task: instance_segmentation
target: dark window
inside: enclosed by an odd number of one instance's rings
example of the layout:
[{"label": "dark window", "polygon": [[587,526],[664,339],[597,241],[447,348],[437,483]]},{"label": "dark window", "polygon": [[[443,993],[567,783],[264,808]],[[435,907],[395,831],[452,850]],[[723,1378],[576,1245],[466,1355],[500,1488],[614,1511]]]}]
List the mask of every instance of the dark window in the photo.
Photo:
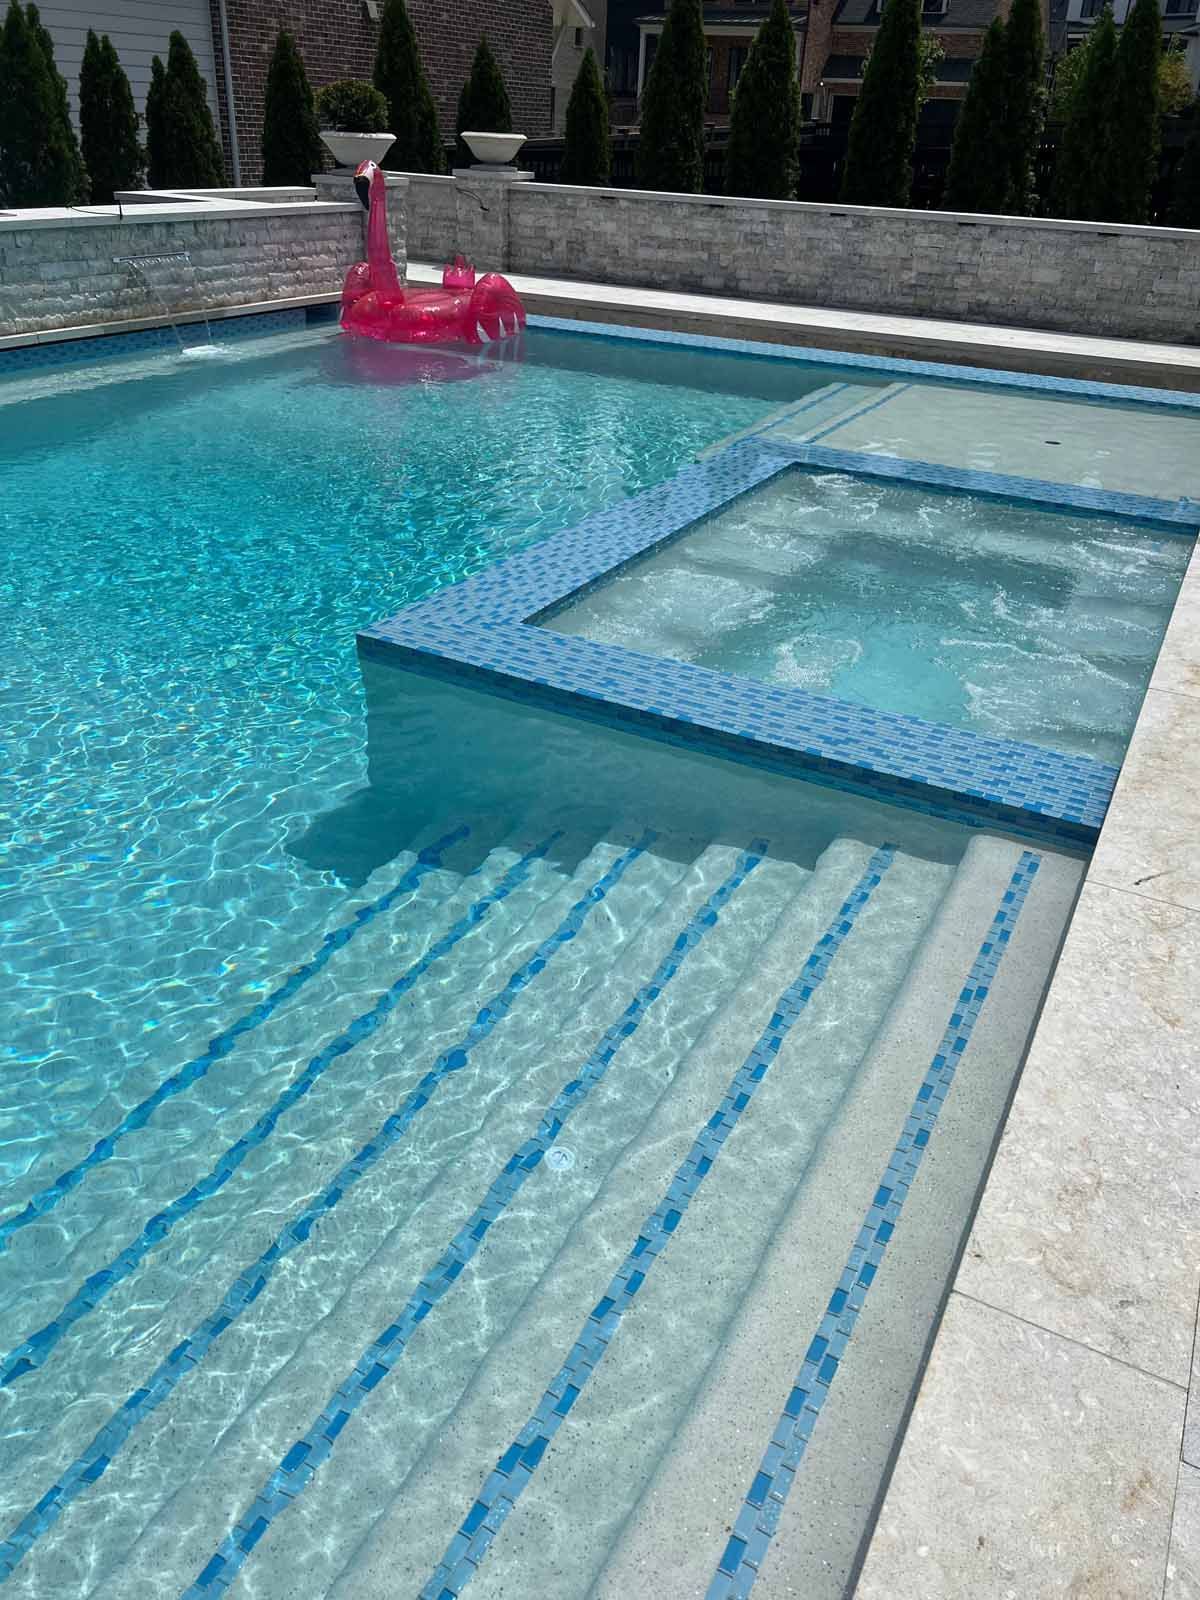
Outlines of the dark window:
[{"label": "dark window", "polygon": [[922,8],[924,16],[937,15],[943,15],[948,8],[946,0],[923,0],[923,4]]},{"label": "dark window", "polygon": [[627,95],[636,93],[638,56],[637,50],[610,47],[608,54],[608,71],[612,92],[616,95]]},{"label": "dark window", "polygon": [[731,93],[735,90],[745,65],[748,53],[748,48],[744,46],[732,46],[729,51],[728,58],[728,88]]},{"label": "dark window", "polygon": [[582,27],[576,27],[574,37],[574,46],[577,50],[583,48],[584,36],[584,31]]},{"label": "dark window", "polygon": [[1080,14],[1082,18],[1092,18],[1098,15],[1102,7],[1103,0],[1082,0],[1082,2]]},{"label": "dark window", "polygon": [[710,46],[706,51],[706,82],[710,92],[713,81],[714,51]]},{"label": "dark window", "polygon": [[1165,14],[1169,16],[1190,16],[1196,14],[1197,8],[1197,0],[1166,0],[1165,9]]}]

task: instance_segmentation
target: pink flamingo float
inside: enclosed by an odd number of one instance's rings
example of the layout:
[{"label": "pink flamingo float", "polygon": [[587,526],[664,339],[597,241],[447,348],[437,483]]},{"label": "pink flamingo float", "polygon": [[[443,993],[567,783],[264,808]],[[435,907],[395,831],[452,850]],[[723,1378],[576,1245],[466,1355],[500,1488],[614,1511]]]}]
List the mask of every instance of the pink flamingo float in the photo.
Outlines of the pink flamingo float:
[{"label": "pink flamingo float", "polygon": [[354,180],[361,198],[369,195],[366,260],[348,269],[342,296],[341,326],[349,334],[384,342],[418,344],[465,343],[482,346],[514,336],[527,324],[522,301],[505,278],[492,272],[476,280],[474,269],[460,256],[444,270],[442,289],[408,289],[401,284],[390,249],[387,226],[385,174],[374,162],[362,163]]}]

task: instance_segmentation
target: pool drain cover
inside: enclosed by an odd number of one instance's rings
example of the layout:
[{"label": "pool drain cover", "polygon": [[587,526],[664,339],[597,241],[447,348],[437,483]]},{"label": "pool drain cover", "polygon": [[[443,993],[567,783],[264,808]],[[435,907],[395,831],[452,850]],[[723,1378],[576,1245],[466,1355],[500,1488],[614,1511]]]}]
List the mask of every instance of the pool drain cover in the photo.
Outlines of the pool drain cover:
[{"label": "pool drain cover", "polygon": [[576,1159],[574,1152],[570,1149],[555,1147],[548,1151],[545,1158],[547,1166],[556,1171],[564,1171],[573,1167]]}]

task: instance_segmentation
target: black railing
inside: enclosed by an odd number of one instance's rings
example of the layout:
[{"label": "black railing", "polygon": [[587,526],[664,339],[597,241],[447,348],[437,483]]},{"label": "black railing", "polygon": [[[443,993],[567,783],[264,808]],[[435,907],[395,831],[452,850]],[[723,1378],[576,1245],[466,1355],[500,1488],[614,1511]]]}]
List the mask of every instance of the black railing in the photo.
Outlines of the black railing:
[{"label": "black railing", "polygon": [[[827,204],[837,202],[848,137],[848,123],[807,123],[801,137],[797,200]],[[935,209],[941,204],[950,155],[951,125],[941,121],[918,128],[911,206],[917,209]],[[1186,136],[1186,117],[1164,118],[1159,176],[1151,193],[1151,222],[1167,219],[1173,176]],[[559,182],[565,147],[563,139],[531,139],[521,151],[520,162],[541,183]],[[638,188],[637,166],[638,134],[625,132],[613,137],[611,186],[618,189]],[[724,194],[728,129],[710,129],[705,148],[703,193]],[[1050,125],[1037,159],[1037,189],[1049,207],[1060,129]]]}]

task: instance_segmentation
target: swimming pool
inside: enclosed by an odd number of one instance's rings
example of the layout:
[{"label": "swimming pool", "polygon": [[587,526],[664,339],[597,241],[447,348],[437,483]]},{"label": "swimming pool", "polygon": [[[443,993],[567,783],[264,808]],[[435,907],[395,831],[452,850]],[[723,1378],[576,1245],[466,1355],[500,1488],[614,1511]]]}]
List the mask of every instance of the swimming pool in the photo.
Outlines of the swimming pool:
[{"label": "swimming pool", "polygon": [[534,1582],[561,1596],[663,1592],[745,1592],[774,1542],[814,1595],[840,1594],[856,1561],[961,1234],[995,1134],[1080,876],[1080,852],[1063,843],[722,759],[699,744],[681,746],[353,653],[353,628],[650,493],[728,435],[845,414],[835,369],[534,331],[519,362],[401,371],[313,329],[190,363],[135,356],[0,381],[6,721],[16,820],[2,908],[8,1018],[0,1237],[0,1576],[14,1594],[165,1595],[498,1595]]}]

